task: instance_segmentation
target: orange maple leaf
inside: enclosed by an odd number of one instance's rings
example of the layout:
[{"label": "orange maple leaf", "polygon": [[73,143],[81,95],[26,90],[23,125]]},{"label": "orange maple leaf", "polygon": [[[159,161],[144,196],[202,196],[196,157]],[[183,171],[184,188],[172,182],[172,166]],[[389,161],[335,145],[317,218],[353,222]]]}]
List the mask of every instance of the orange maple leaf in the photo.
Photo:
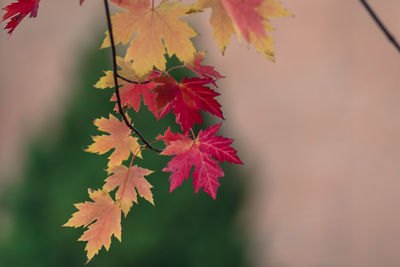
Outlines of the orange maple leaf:
[{"label": "orange maple leaf", "polygon": [[96,136],[92,137],[94,143],[88,146],[85,151],[93,153],[103,154],[107,152],[112,149],[115,149],[109,157],[108,167],[119,165],[130,156],[131,153],[141,157],[140,146],[138,142],[138,138],[131,136],[131,130],[126,126],[124,122],[119,121],[116,117],[110,114],[109,119],[105,118],[96,119],[93,124],[97,126],[100,131],[109,133],[109,135],[104,135]]},{"label": "orange maple leaf", "polygon": [[[124,45],[131,41],[129,48],[127,49],[126,60],[134,60],[133,67],[139,77],[143,77],[149,75],[154,66],[160,70],[165,70],[166,59],[163,55],[167,53],[170,57],[174,54],[182,61],[187,62],[191,62],[196,51],[190,39],[198,34],[186,23],[178,18],[186,16],[191,7],[182,5],[178,2],[169,3],[165,0],[162,1],[158,7],[154,8],[151,4],[149,0],[112,0],[114,3],[127,10],[127,12],[119,13],[111,17],[114,30],[114,36],[116,44],[123,43]],[[106,38],[100,48],[110,47],[109,35],[106,31]]]},{"label": "orange maple leaf", "polygon": [[150,175],[153,171],[136,166],[132,166],[128,168],[123,165],[118,166],[113,166],[109,171],[114,174],[106,178],[106,183],[103,188],[108,191],[112,191],[117,187],[119,187],[116,193],[116,198],[117,202],[120,202],[121,208],[124,213],[125,217],[126,217],[130,210],[133,204],[133,202],[137,203],[137,193],[148,201],[154,205],[152,192],[151,191],[152,185],[146,180],[144,176]]},{"label": "orange maple leaf", "polygon": [[212,12],[210,20],[210,23],[214,31],[214,37],[219,45],[223,54],[230,41],[232,34],[236,33],[240,40],[240,36],[243,35],[247,42],[253,44],[258,52],[263,54],[269,59],[274,60],[274,56],[273,41],[267,32],[274,30],[269,24],[270,19],[285,16],[290,16],[291,14],[281,6],[280,2],[273,0],[248,0],[244,1],[240,0],[198,0],[194,5],[191,11],[194,12],[207,8],[211,8]]},{"label": "orange maple leaf", "polygon": [[62,226],[69,227],[89,227],[77,241],[87,241],[85,249],[87,253],[88,262],[94,257],[103,246],[108,250],[111,243],[111,238],[113,234],[121,243],[121,208],[113,200],[108,193],[101,190],[96,191],[89,189],[89,196],[94,202],[88,201],[81,203],[75,204],[75,207],[79,210],[72,215],[72,217]]}]

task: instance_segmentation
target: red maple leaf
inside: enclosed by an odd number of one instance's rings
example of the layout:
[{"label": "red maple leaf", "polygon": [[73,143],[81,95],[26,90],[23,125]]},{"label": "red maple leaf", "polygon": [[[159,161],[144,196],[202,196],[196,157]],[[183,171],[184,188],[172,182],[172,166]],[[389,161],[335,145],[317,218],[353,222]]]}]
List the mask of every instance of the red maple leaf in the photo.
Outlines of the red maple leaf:
[{"label": "red maple leaf", "polygon": [[[158,118],[158,114],[156,110],[155,101],[155,94],[151,91],[159,84],[152,82],[141,84],[135,84],[122,81],[122,85],[123,85],[120,89],[121,105],[128,105],[132,107],[138,113],[141,103],[141,95],[143,98],[144,104],[148,106],[149,110],[154,114],[156,118]],[[113,101],[117,101],[115,92],[110,100]],[[114,110],[118,111],[117,103]]]},{"label": "red maple leaf", "polygon": [[10,19],[5,28],[5,30],[8,30],[8,34],[12,34],[12,33],[22,20],[30,13],[30,17],[36,17],[39,6],[39,1],[41,0],[18,0],[18,1],[10,4],[3,8],[6,12],[2,17],[2,21],[4,21]]},{"label": "red maple leaf", "polygon": [[[209,66],[201,64],[204,59],[206,53],[204,52],[199,52],[195,54],[193,62],[185,65],[190,69],[201,76],[205,78],[209,78],[220,79],[225,78],[225,76],[223,76],[218,72],[215,70],[213,66]],[[213,82],[214,86],[216,86],[215,82]]]},{"label": "red maple leaf", "polygon": [[239,0],[220,0],[232,18],[235,26],[237,27],[244,36],[247,41],[250,42],[250,31],[254,32],[256,35],[265,36],[265,31],[262,16],[255,9],[262,4],[263,0],[245,0],[247,1]]},{"label": "red maple leaf", "polygon": [[[18,1],[10,4],[3,8],[6,12],[3,16],[1,22],[6,21],[4,20],[10,19],[10,21],[9,21],[4,29],[9,31],[7,33],[11,35],[12,33],[22,20],[30,13],[30,17],[36,17],[37,15],[40,0],[18,0]],[[85,0],[79,0],[81,6]]]},{"label": "red maple leaf", "polygon": [[[166,142],[167,146],[165,150],[160,154],[165,155],[176,155],[162,171],[172,172],[170,179],[170,192],[180,186],[184,179],[188,179],[192,168],[194,165],[193,178],[193,183],[196,194],[202,188],[204,192],[208,193],[215,200],[219,182],[218,177],[223,177],[224,173],[216,160],[221,162],[226,161],[238,164],[243,164],[237,155],[237,151],[230,146],[234,140],[220,136],[214,136],[222,124],[217,124],[204,131],[200,131],[196,139],[193,140],[186,135],[179,140]],[[164,135],[167,140],[170,135],[168,131]]]},{"label": "red maple leaf", "polygon": [[171,130],[169,126],[168,128],[164,134],[165,135],[159,135],[156,139],[156,140],[160,140],[164,141],[164,143],[168,146],[172,141],[176,141],[182,139],[184,135],[177,133],[175,133],[171,132]]},{"label": "red maple leaf", "polygon": [[213,80],[209,78],[206,79],[196,78],[189,79],[185,77],[180,84],[176,80],[169,76],[161,76],[154,79],[154,81],[160,83],[161,85],[153,90],[156,94],[156,107],[159,112],[159,117],[161,118],[167,114],[173,108],[173,112],[176,116],[176,121],[182,128],[185,133],[189,131],[193,127],[194,123],[202,124],[202,120],[200,110],[206,111],[223,119],[221,108],[220,110],[221,105],[213,98],[220,94],[204,85],[211,83]]},{"label": "red maple leaf", "polygon": [[[127,105],[135,109],[138,113],[141,103],[142,96],[143,98],[144,104],[148,106],[149,110],[158,118],[158,113],[156,109],[155,102],[155,93],[151,90],[160,84],[150,81],[159,75],[159,73],[154,72],[149,75],[150,76],[143,79],[138,78],[136,72],[133,70],[131,61],[127,61],[120,57],[116,57],[117,64],[120,68],[119,74],[129,80],[138,81],[138,83],[133,83],[123,79],[119,79],[119,84],[123,86],[119,89],[122,106]],[[113,71],[105,71],[105,76],[101,77],[99,81],[93,86],[96,88],[103,89],[108,88],[112,88],[115,86],[114,81],[114,75]],[[117,101],[115,92],[110,100],[113,101]],[[114,110],[118,113],[118,104],[116,104]]]}]

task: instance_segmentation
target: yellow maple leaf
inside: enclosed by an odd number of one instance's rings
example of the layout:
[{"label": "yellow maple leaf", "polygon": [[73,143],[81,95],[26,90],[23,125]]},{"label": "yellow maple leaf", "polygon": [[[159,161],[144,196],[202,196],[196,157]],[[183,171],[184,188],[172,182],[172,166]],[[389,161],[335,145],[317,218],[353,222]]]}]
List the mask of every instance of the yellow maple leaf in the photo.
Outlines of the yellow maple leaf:
[{"label": "yellow maple leaf", "polygon": [[[112,21],[114,32],[114,36],[116,44],[122,43],[126,44],[130,42],[125,58],[128,60],[133,60],[133,68],[139,77],[143,77],[149,74],[152,70],[154,66],[160,70],[165,70],[165,65],[166,61],[164,54],[171,56],[174,54],[182,61],[187,62],[191,62],[196,51],[190,38],[194,37],[198,34],[186,23],[178,18],[186,16],[190,8],[177,2],[169,3],[164,0],[155,8],[151,5],[150,0],[111,0],[115,3],[127,11],[112,16]],[[110,47],[110,42],[108,32],[106,32],[106,38],[100,48]]]},{"label": "yellow maple leaf", "polygon": [[194,5],[191,11],[194,12],[207,8],[211,8],[212,12],[210,20],[210,23],[213,28],[214,32],[214,37],[220,47],[222,52],[224,52],[231,39],[231,35],[235,33],[234,26],[230,17],[228,13],[220,0],[198,0]]},{"label": "yellow maple leaf", "polygon": [[97,126],[100,131],[109,133],[109,135],[104,135],[96,136],[92,137],[94,143],[88,146],[85,151],[93,153],[103,154],[107,152],[112,149],[115,149],[109,157],[108,167],[119,165],[130,156],[131,153],[141,157],[140,146],[138,142],[138,138],[131,136],[131,130],[126,126],[124,122],[119,121],[116,117],[110,114],[109,119],[105,118],[96,119],[93,124]]},{"label": "yellow maple leaf", "polygon": [[89,196],[95,202],[88,201],[81,203],[75,204],[75,207],[79,210],[72,215],[72,217],[62,226],[69,227],[89,227],[77,241],[87,241],[85,249],[87,253],[88,262],[94,257],[103,246],[108,250],[111,243],[111,238],[113,234],[120,242],[121,240],[121,208],[113,200],[108,193],[101,190],[96,191],[89,189]]},{"label": "yellow maple leaf", "polygon": [[105,75],[100,78],[98,82],[93,86],[98,89],[112,88],[115,86],[114,83],[113,71],[109,70],[108,71],[104,71],[104,73]]},{"label": "yellow maple leaf", "polygon": [[223,53],[230,42],[231,36],[236,33],[240,39],[243,34],[248,44],[252,43],[258,52],[263,54],[269,59],[274,60],[273,39],[267,34],[274,29],[269,24],[270,19],[285,16],[291,15],[287,10],[282,7],[281,3],[275,0],[250,0],[246,1],[236,0],[198,0],[194,5],[190,12],[196,12],[208,8],[212,8],[210,23],[213,29],[215,38]]},{"label": "yellow maple leaf", "polygon": [[151,191],[152,185],[146,180],[144,176],[150,175],[153,171],[136,166],[132,166],[128,168],[123,165],[118,166],[114,166],[109,170],[113,174],[106,179],[106,182],[103,188],[108,191],[112,191],[117,187],[119,187],[116,193],[116,198],[117,202],[120,202],[121,208],[124,213],[125,217],[126,217],[130,210],[133,204],[133,202],[137,203],[137,193],[148,201],[154,205],[152,192]]}]

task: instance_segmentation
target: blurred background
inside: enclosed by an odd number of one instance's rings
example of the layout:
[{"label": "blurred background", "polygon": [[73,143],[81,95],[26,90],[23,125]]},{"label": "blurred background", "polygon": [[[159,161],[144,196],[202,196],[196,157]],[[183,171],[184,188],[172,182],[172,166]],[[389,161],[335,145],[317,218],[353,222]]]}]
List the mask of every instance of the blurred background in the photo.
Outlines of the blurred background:
[{"label": "blurred background", "polygon": [[[276,62],[271,62],[234,38],[225,55],[221,55],[208,25],[209,11],[192,16],[191,23],[200,34],[195,40],[198,49],[208,51],[206,62],[228,77],[219,83],[225,119],[221,133],[233,139],[245,166],[223,165],[225,173],[216,202],[203,193],[195,195],[191,183],[187,182],[172,194],[168,194],[168,179],[165,173],[157,172],[148,178],[154,186],[155,207],[142,201],[122,223],[122,244],[114,239],[109,252],[102,251],[88,264],[94,266],[256,266],[265,267],[400,266],[400,214],[398,210],[400,199],[400,56],[379,30],[358,1],[285,0],[284,4],[296,17],[273,20]],[[95,118],[107,115],[114,106],[108,102],[112,90],[97,91],[92,86],[106,69],[111,69],[109,50],[97,50],[106,31],[102,1],[88,1],[81,7],[73,1],[42,1],[37,19],[25,19],[10,38],[0,30],[0,266],[83,266],[85,261],[84,242],[76,242],[84,230],[61,227],[75,210],[72,204],[88,200],[87,188],[100,188],[105,177],[106,158],[82,152],[96,132],[92,123]],[[369,0],[372,5],[395,36],[400,39],[400,2],[396,0]],[[174,118],[168,117],[157,123],[145,108],[135,118],[135,122],[148,137],[164,131]],[[146,152],[140,165],[159,171],[169,159]]]}]

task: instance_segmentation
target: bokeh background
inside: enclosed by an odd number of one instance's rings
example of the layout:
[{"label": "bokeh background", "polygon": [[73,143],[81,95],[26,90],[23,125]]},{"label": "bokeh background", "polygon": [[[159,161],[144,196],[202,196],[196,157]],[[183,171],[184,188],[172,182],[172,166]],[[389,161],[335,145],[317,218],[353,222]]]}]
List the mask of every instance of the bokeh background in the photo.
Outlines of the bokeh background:
[{"label": "bokeh background", "polygon": [[[223,165],[226,174],[215,202],[203,193],[195,195],[189,181],[169,195],[167,176],[161,172],[152,175],[149,180],[154,186],[155,208],[143,201],[123,222],[122,244],[114,239],[109,252],[102,251],[88,265],[97,266],[258,266],[265,267],[400,266],[400,194],[400,56],[378,29],[358,1],[285,0],[284,4],[296,17],[277,19],[271,23],[278,29],[271,34],[276,42],[276,63],[271,62],[234,39],[223,57],[220,53],[208,25],[209,11],[192,17],[191,23],[202,36],[194,40],[199,50],[208,50],[207,63],[215,66],[228,78],[220,82],[221,101],[226,119],[222,130],[223,134],[233,138],[245,165],[241,167]],[[109,50],[98,51],[105,27],[102,1],[87,1],[82,8],[73,1],[42,1],[38,18],[24,21],[10,38],[1,30],[0,40],[0,266],[84,266],[84,243],[75,241],[83,231],[60,227],[74,211],[72,203],[88,200],[86,189],[100,187],[105,177],[105,159],[82,151],[96,132],[92,120],[107,114],[113,106],[107,101],[112,92],[96,90],[92,86],[105,69],[110,69]],[[400,39],[400,2],[396,0],[369,0],[395,36]],[[174,120],[169,116],[157,124],[146,109],[135,117],[135,122],[149,137],[162,131]],[[168,161],[149,152],[144,155],[143,166],[158,170]]]}]

